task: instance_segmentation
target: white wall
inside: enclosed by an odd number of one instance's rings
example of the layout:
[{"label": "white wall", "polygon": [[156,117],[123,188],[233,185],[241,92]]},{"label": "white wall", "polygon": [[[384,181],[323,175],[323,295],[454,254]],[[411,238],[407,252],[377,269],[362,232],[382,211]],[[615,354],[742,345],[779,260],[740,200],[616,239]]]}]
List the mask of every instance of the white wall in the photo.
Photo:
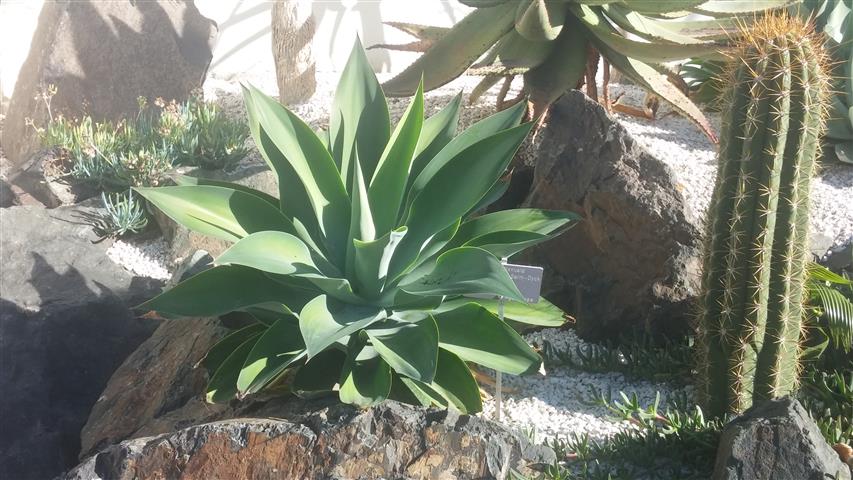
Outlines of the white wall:
[{"label": "white wall", "polygon": [[[366,46],[378,43],[405,43],[412,40],[409,36],[383,24],[385,20],[444,26],[449,26],[461,19],[470,9],[453,0],[299,0],[310,2],[317,26],[317,31],[314,41],[314,50],[318,71],[339,71],[345,61],[357,33]],[[270,31],[271,0],[196,0],[196,4],[202,13],[217,22],[220,27],[220,35],[210,70],[211,74],[223,78],[238,77],[249,71],[273,72]],[[11,96],[18,70],[26,57],[39,12],[44,0],[0,0],[0,88],[5,96]],[[367,53],[376,72],[398,72],[416,58],[415,53],[373,50]]]}]

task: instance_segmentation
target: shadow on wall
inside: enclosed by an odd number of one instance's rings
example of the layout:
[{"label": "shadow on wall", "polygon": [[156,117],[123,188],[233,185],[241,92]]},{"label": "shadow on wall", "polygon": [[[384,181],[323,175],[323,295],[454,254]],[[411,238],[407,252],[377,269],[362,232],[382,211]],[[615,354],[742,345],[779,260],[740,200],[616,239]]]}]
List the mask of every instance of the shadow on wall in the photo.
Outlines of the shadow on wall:
[{"label": "shadow on wall", "polygon": [[[342,26],[349,15],[358,15],[356,30],[365,46],[386,43],[381,7],[383,2],[379,0],[311,0],[315,25],[320,26],[326,16],[334,17],[329,39],[315,39],[315,55],[328,55],[329,59],[346,58],[351,47],[351,39],[342,38]],[[241,10],[248,1],[238,0],[226,18],[220,25],[220,30],[224,32],[242,22],[249,21],[260,14],[271,19],[272,2],[262,2]],[[233,43],[227,51],[216,56],[211,68],[215,68],[242,51],[254,42],[271,34],[271,28],[267,20],[264,27],[252,31]],[[376,72],[391,72],[393,67],[389,50],[368,50],[367,55],[371,65]],[[451,4],[451,0],[433,0],[443,11],[451,24],[455,24],[458,20]],[[422,8],[430,2],[417,3]]]}]

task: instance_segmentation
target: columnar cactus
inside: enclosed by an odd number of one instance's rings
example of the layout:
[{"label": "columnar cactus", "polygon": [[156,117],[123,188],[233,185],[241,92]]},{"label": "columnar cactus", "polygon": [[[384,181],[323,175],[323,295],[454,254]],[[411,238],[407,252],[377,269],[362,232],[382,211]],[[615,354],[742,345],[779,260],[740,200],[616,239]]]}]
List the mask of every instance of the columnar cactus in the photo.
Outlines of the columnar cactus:
[{"label": "columnar cactus", "polygon": [[755,401],[787,394],[796,386],[803,312],[802,305],[807,254],[810,183],[819,149],[819,137],[824,125],[828,85],[823,47],[808,25],[784,16],[771,16],[749,28],[731,66],[715,190],[709,217],[699,324],[700,391],[709,414],[740,413]]}]

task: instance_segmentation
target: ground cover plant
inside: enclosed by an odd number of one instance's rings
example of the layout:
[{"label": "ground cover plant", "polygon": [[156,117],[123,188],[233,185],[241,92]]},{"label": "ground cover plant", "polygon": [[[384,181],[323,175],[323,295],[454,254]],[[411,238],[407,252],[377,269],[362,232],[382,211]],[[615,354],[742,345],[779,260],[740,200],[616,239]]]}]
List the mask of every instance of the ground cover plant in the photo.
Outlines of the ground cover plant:
[{"label": "ground cover plant", "polygon": [[[95,220],[94,225],[99,234],[107,236],[119,236],[140,231],[148,224],[144,206],[130,188],[156,186],[165,181],[168,172],[177,166],[193,166],[209,169],[227,169],[249,153],[245,143],[249,133],[245,122],[229,119],[216,105],[191,96],[185,103],[157,101],[152,108],[144,98],[138,98],[139,110],[135,117],[115,123],[107,121],[94,121],[90,116],[74,119],[51,115],[47,125],[39,131],[43,145],[57,149],[59,157],[58,174],[70,182],[77,182],[89,185],[105,193],[102,197],[107,212]],[[56,91],[49,89],[42,95],[50,113],[50,98]]]},{"label": "ground cover plant", "polygon": [[[532,125],[520,123],[524,106],[504,110],[456,135],[460,95],[434,116],[424,119],[423,91],[420,87],[393,131],[384,95],[360,45],[356,44],[338,84],[328,131],[315,132],[289,110],[250,85],[243,88],[250,129],[260,151],[279,180],[279,199],[242,186],[197,179],[178,186],[135,189],[147,200],[187,228],[234,243],[215,260],[215,267],[188,279],[139,307],[166,316],[208,316],[240,311],[253,323],[228,335],[209,352],[203,362],[211,373],[206,398],[212,402],[228,401],[278,386],[290,371],[289,390],[304,396],[336,389],[342,402],[368,407],[389,398],[416,404],[448,406],[467,413],[481,410],[480,391],[466,361],[514,375],[537,371],[542,358],[506,323],[497,317],[498,301],[493,298],[469,298],[464,295],[503,296],[511,300],[524,300],[499,260],[562,233],[578,219],[573,213],[532,209],[500,211],[479,216],[473,214],[496,199],[505,187],[499,180]],[[506,311],[508,321],[546,326],[562,325],[562,312],[544,300],[534,306],[518,303]]]}]

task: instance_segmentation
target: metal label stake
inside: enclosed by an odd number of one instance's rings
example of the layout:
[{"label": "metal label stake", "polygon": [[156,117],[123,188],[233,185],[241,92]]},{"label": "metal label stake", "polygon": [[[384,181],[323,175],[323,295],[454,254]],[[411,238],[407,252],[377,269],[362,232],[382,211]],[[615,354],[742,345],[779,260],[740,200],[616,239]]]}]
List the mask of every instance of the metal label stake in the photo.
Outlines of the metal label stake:
[{"label": "metal label stake", "polygon": [[[495,420],[499,422],[501,420],[502,404],[502,371],[496,370],[495,386],[496,390],[495,395]],[[505,300],[504,296],[499,296],[498,307],[498,312],[501,322],[504,322],[504,304]],[[506,258],[503,258],[502,263],[506,264]]]}]

